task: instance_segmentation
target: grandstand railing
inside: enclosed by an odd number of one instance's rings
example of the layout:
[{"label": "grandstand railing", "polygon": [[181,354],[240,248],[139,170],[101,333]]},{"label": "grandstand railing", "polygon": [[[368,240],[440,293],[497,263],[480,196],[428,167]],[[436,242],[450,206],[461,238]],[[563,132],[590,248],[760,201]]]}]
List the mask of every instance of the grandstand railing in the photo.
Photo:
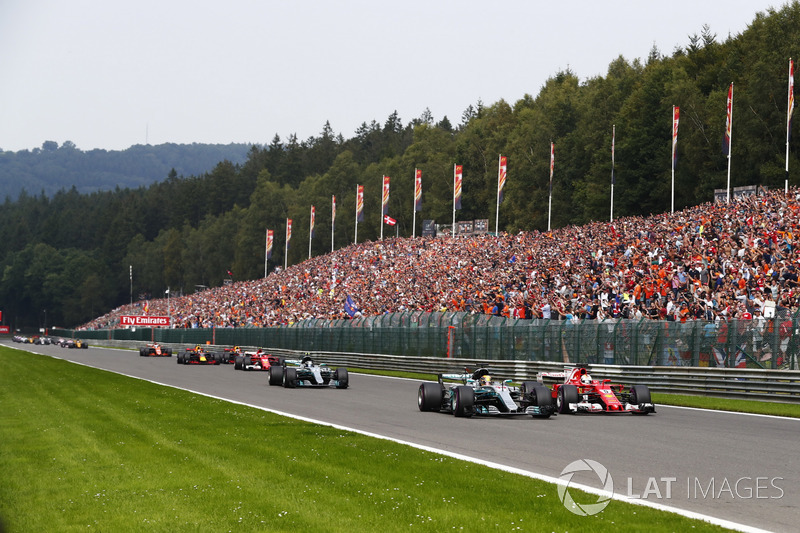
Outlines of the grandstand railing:
[{"label": "grandstand railing", "polygon": [[416,312],[396,313],[345,320],[306,319],[290,326],[263,328],[208,328],[186,329],[148,328],[96,330],[53,330],[53,335],[87,339],[123,340],[183,344],[201,344],[255,346],[316,352],[378,354],[419,357],[454,358],[494,361],[530,361],[638,366],[737,368],[760,369],[798,369],[800,342],[798,314],[793,315],[786,310],[779,310],[774,318],[755,320],[708,321],[692,320],[684,322],[620,319],[597,321],[526,320],[457,312],[435,313]]}]

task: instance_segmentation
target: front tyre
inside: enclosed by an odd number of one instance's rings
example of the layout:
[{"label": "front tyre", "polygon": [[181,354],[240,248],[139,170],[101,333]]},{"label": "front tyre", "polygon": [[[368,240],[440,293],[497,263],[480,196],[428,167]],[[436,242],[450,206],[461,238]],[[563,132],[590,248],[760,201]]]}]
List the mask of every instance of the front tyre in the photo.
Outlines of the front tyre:
[{"label": "front tyre", "polygon": [[557,395],[557,410],[559,414],[566,414],[572,412],[569,405],[578,403],[578,399],[579,397],[577,387],[574,385],[570,385],[566,384],[559,387]]},{"label": "front tyre", "polygon": [[348,388],[349,384],[349,377],[348,372],[346,368],[336,368],[334,375],[334,379],[337,383],[336,386],[337,389],[344,389]]},{"label": "front tyre", "polygon": [[276,386],[282,384],[283,376],[283,367],[274,364],[269,367],[269,380],[268,382],[270,386]]},{"label": "front tyre", "polygon": [[421,383],[418,392],[418,407],[420,411],[434,411],[438,412],[441,410],[443,397],[442,388],[438,383]]},{"label": "front tyre", "polygon": [[297,385],[297,373],[295,368],[290,368],[288,367],[284,369],[283,376],[283,384],[284,388],[295,388]]}]

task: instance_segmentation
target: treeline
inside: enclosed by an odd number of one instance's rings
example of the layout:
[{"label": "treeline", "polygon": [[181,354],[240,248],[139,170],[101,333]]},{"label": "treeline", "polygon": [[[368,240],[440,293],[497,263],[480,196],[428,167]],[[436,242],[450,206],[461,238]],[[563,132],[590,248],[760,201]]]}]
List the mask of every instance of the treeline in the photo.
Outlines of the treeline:
[{"label": "treeline", "polygon": [[45,141],[40,148],[15,152],[0,150],[0,198],[17,199],[19,194],[23,192],[36,195],[42,193],[50,197],[60,190],[74,186],[79,193],[89,193],[101,190],[144,187],[163,180],[172,168],[180,175],[198,175],[208,171],[221,161],[226,160],[239,164],[245,161],[250,145],[244,144],[213,145],[209,144],[186,144],[136,145],[121,151],[97,149],[82,151],[69,140],[60,146],[54,141]]},{"label": "treeline", "polygon": [[[721,150],[728,85],[735,82],[731,185],[760,185],[783,188],[786,138],[788,59],[800,56],[800,3],[795,1],[779,10],[757,15],[745,32],[720,42],[707,26],[667,57],[654,48],[645,60],[618,58],[609,65],[606,75],[584,80],[567,69],[552,76],[535,96],[527,95],[512,105],[504,101],[469,106],[455,126],[445,117],[436,122],[429,111],[404,125],[395,112],[382,123],[365,123],[347,140],[326,124],[319,136],[302,141],[276,135],[269,146],[251,146],[244,163],[220,162],[210,172],[184,177],[172,171],[165,181],[150,186],[84,194],[74,189],[50,197],[24,195],[0,209],[0,304],[12,326],[42,326],[46,309],[48,325],[73,326],[139,297],[162,297],[166,288],[186,293],[221,284],[231,270],[235,281],[263,277],[266,228],[276,231],[270,270],[284,264],[286,218],[294,220],[287,262],[295,265],[308,257],[310,207],[317,207],[312,255],[325,254],[331,247],[331,196],[337,197],[334,247],[346,247],[354,238],[356,185],[365,185],[365,220],[358,225],[359,242],[376,239],[380,233],[381,176],[391,176],[389,211],[401,236],[411,236],[414,168],[422,169],[423,207],[417,218],[417,236],[422,218],[448,224],[452,216],[453,164],[464,165],[463,198],[458,220],[489,219],[494,230],[498,154],[508,155],[508,179],[499,215],[501,231],[544,230],[547,226],[551,141],[555,146],[552,227],[609,219],[612,126],[616,128],[614,217],[656,213],[670,210],[672,105],[681,107],[675,187],[675,209],[711,200],[714,188],[725,188],[727,161]],[[796,186],[800,172],[797,141],[790,152],[790,182]]]}]

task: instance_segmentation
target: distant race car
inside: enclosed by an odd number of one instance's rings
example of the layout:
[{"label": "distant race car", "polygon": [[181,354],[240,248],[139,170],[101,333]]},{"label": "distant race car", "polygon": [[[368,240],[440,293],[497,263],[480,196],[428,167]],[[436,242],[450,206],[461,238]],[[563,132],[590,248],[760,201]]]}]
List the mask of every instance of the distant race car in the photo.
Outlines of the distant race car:
[{"label": "distant race car", "polygon": [[652,402],[649,388],[644,385],[627,386],[619,384],[612,384],[610,380],[595,380],[590,376],[586,365],[577,365],[573,367],[566,367],[563,372],[542,372],[537,375],[540,382],[545,378],[554,378],[564,382],[554,384],[551,393],[556,403],[558,412],[563,414],[583,412],[594,413],[629,413],[646,415],[650,413],[655,413],[655,407]]},{"label": "distant race car", "polygon": [[260,349],[254,352],[245,352],[235,357],[234,370],[257,370],[268,371],[274,365],[280,367],[283,363],[283,358],[265,353]]},{"label": "distant race car", "polygon": [[[474,415],[501,416],[529,415],[539,418],[547,418],[556,413],[549,389],[539,382],[533,381],[523,381],[518,387],[511,384],[511,380],[493,380],[488,368],[482,367],[472,372],[467,371],[457,374],[439,374],[437,383],[428,382],[420,384],[418,392],[418,406],[420,411],[431,411],[451,413],[457,417],[470,417]],[[460,385],[445,384],[444,379],[461,381]]]},{"label": "distant race car", "polygon": [[202,346],[198,345],[193,348],[186,348],[185,353],[179,353],[177,357],[177,363],[187,365],[191,364],[206,365],[220,365],[223,358],[223,355],[212,352],[207,352]]},{"label": "distant race car", "polygon": [[157,343],[153,343],[139,348],[139,356],[145,356],[172,357],[172,352],[171,348],[167,347],[163,347]]},{"label": "distant race car", "polygon": [[[299,361],[286,360],[281,365],[273,364],[269,370],[269,386],[282,385],[286,388],[294,388],[299,386],[308,387],[323,387],[334,386],[338,389],[346,389],[349,385],[349,378],[347,368],[332,369],[325,364],[316,364],[310,356],[305,356]],[[289,364],[297,366],[287,366]]]},{"label": "distant race car", "polygon": [[236,358],[242,355],[241,349],[237,346],[230,348],[224,348],[222,355],[222,364],[235,364]]},{"label": "distant race car", "polygon": [[66,339],[62,345],[62,347],[66,347],[71,349],[76,348],[87,349],[89,344],[80,339]]},{"label": "distant race car", "polygon": [[53,343],[52,339],[50,337],[44,336],[40,336],[42,337],[36,337],[34,340],[34,344],[41,345],[49,345]]}]

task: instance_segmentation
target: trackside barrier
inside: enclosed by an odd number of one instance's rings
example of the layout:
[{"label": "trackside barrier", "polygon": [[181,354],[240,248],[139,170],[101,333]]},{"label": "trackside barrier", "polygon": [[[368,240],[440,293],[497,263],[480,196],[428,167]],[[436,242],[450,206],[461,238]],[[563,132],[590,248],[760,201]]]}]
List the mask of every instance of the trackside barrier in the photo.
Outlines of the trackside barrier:
[{"label": "trackside barrier", "polygon": [[[594,379],[610,379],[614,382],[628,385],[639,384],[647,385],[653,392],[700,395],[725,398],[746,399],[788,403],[800,403],[800,371],[791,370],[652,366],[633,366],[590,364],[589,370]],[[333,366],[377,370],[399,370],[430,375],[432,380],[437,373],[452,373],[484,366],[489,368],[490,372],[498,377],[519,381],[536,379],[538,372],[551,372],[563,370],[565,364],[552,362],[495,360],[456,358],[424,357],[315,351],[310,352],[272,348],[262,348],[270,353],[291,359],[299,359],[308,352],[320,362]],[[98,340],[95,344],[137,348],[145,343],[133,341],[118,341]],[[172,349],[176,353],[185,349],[187,345],[173,344]],[[224,346],[206,346],[211,350],[222,350]],[[239,346],[244,350],[256,350],[255,346]],[[552,383],[550,379],[545,379],[545,383]]]},{"label": "trackside barrier", "polygon": [[798,317],[781,308],[775,318],[765,319],[718,321],[695,320],[684,322],[623,319],[609,319],[602,321],[525,320],[459,312],[429,313],[418,312],[396,313],[345,320],[306,319],[289,326],[265,328],[159,328],[113,329],[89,331],[54,330],[53,335],[87,339],[154,341],[168,343],[267,346],[285,349],[351,353],[375,353],[416,357],[444,357],[498,361],[513,360],[642,366],[706,367],[799,370],[800,328]]}]

